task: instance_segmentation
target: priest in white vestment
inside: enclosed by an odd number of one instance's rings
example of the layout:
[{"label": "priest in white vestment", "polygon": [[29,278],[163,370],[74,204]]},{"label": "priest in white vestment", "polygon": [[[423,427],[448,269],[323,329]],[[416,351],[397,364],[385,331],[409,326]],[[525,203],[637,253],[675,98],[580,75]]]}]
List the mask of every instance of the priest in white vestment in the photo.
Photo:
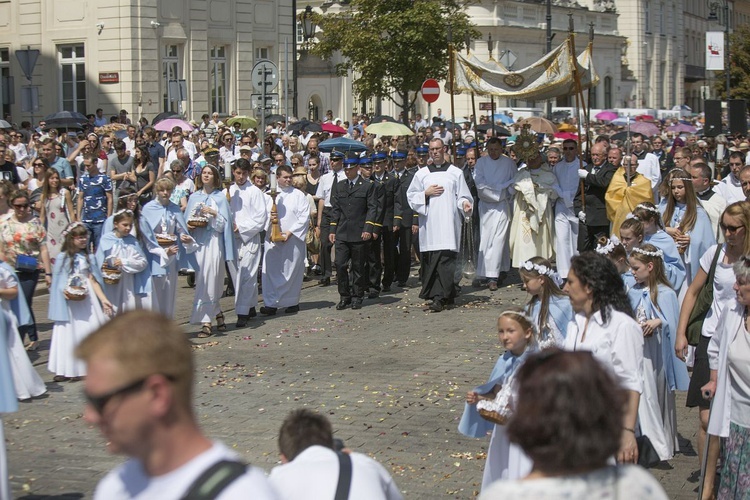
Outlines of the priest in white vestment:
[{"label": "priest in white vestment", "polygon": [[[262,271],[262,279],[264,306],[259,310],[263,315],[275,315],[278,308],[284,307],[286,313],[293,313],[298,311],[305,266],[306,249],[305,240],[309,225],[310,204],[305,194],[292,186],[292,169],[288,166],[282,165],[277,167],[276,173],[278,185],[278,194],[276,198],[279,224],[286,241],[278,242],[271,241],[271,217],[267,221],[265,250]],[[267,210],[270,215],[273,199],[268,195],[266,201]]]},{"label": "priest in white vestment", "polygon": [[553,168],[560,190],[555,207],[555,249],[557,270],[561,278],[566,279],[570,266],[570,262],[573,256],[577,255],[579,220],[574,210],[574,198],[579,187],[578,170],[585,168],[586,164],[577,157],[577,141],[567,138],[563,143],[563,157]]},{"label": "priest in white vestment", "polygon": [[461,170],[445,161],[444,151],[445,147],[442,139],[436,138],[429,142],[429,153],[433,163],[417,171],[407,191],[407,199],[410,206],[419,216],[419,244],[423,257],[422,290],[419,297],[433,300],[430,309],[435,312],[440,312],[455,299],[456,292],[454,277],[463,217],[472,213],[472,197]]},{"label": "priest in white vestment", "polygon": [[513,197],[513,184],[517,169],[515,162],[502,154],[502,144],[498,138],[490,138],[487,143],[487,155],[480,158],[476,163],[474,179],[479,200],[480,240],[477,264],[477,277],[489,278],[488,287],[495,291],[500,273],[506,273],[510,268],[509,230],[511,219],[511,204]]},{"label": "priest in white vestment", "polygon": [[234,223],[233,232],[237,254],[235,260],[229,263],[230,274],[233,280],[235,292],[235,308],[238,319],[237,324],[238,329],[246,326],[249,318],[255,316],[258,303],[258,273],[261,256],[261,241],[260,234],[265,228],[268,218],[265,194],[248,179],[253,166],[248,160],[241,158],[235,162],[234,171],[235,183],[230,186],[228,194],[230,210],[234,217]]}]

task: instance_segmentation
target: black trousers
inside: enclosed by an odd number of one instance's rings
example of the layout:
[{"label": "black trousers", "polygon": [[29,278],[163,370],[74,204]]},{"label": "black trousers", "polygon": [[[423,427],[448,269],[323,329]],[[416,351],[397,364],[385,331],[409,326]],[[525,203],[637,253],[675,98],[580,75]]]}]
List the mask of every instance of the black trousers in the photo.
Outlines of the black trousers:
[{"label": "black trousers", "polygon": [[597,243],[597,238],[603,235],[604,236],[609,237],[609,225],[601,226],[592,226],[584,224],[579,224],[578,243],[578,251],[581,252],[589,250],[595,250]]},{"label": "black trousers", "polygon": [[399,230],[394,235],[394,241],[393,246],[394,250],[395,270],[395,274],[396,280],[400,283],[404,283],[409,279],[411,264],[411,249],[413,236],[411,230],[411,226],[400,226]]},{"label": "black trousers", "polygon": [[454,299],[456,293],[454,278],[455,278],[456,266],[457,252],[445,250],[422,252],[422,289],[420,295],[421,299],[444,300]]},{"label": "black trousers", "polygon": [[20,287],[28,305],[31,314],[32,324],[18,327],[22,342],[27,334],[30,341],[38,341],[37,328],[32,306],[32,302],[36,286],[37,286],[40,270],[36,270],[31,272],[23,271],[17,271],[18,278]]},{"label": "black trousers", "polygon": [[[337,286],[339,294],[342,299],[350,299],[352,296],[358,298],[363,298],[364,294],[368,287],[368,278],[365,272],[365,263],[368,250],[369,242],[344,242],[337,239],[335,243],[336,255]],[[351,289],[350,286],[350,271],[351,273]]]},{"label": "black trousers", "polygon": [[333,265],[331,257],[331,252],[333,248],[333,244],[329,240],[332,207],[324,208],[321,220],[320,233],[321,246],[320,250],[319,265],[321,268],[321,278],[330,278],[332,275]]},{"label": "black trousers", "polygon": [[384,227],[378,239],[370,240],[370,251],[368,252],[367,263],[370,288],[380,291],[382,282],[382,287],[390,287],[393,281],[395,270],[395,241],[394,234],[391,227]]}]

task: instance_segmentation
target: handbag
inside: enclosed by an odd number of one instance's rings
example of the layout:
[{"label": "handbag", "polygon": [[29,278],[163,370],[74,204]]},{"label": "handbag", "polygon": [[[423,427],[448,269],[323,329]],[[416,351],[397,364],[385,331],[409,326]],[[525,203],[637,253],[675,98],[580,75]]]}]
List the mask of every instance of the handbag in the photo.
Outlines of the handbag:
[{"label": "handbag", "polygon": [[645,468],[651,468],[658,464],[661,460],[653,445],[648,437],[644,435],[636,437],[636,441],[638,450],[638,465],[639,465]]},{"label": "handbag", "polygon": [[25,272],[35,272],[38,268],[38,259],[29,255],[21,254],[16,255],[16,265],[15,267],[16,271]]},{"label": "handbag", "polygon": [[311,219],[309,224],[309,228],[306,236],[305,241],[307,249],[311,254],[315,254],[319,253],[320,249],[320,241],[319,237],[315,233],[314,227]]},{"label": "handbag", "polygon": [[722,245],[717,245],[717,249],[711,264],[706,281],[699,293],[697,297],[689,318],[686,333],[688,344],[692,346],[697,346],[701,337],[702,326],[706,316],[711,307],[713,300],[713,285],[716,267],[722,249]]}]

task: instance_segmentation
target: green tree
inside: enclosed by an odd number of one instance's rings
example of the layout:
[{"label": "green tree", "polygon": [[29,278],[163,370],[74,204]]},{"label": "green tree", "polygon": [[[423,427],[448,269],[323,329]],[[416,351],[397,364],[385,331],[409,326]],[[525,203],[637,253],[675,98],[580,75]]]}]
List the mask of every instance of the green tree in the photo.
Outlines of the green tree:
[{"label": "green tree", "polygon": [[[737,27],[730,36],[730,86],[731,98],[738,99],[750,99],[750,25],[745,24]],[[726,99],[726,74],[723,70],[716,73],[716,79],[714,83],[714,88],[720,99]]]},{"label": "green tree", "polygon": [[466,37],[479,38],[482,34],[474,28],[465,12],[465,2],[461,0],[351,0],[349,11],[337,14],[316,15],[315,20],[320,28],[317,37],[319,41],[310,51],[314,54],[328,60],[335,52],[341,52],[344,62],[337,65],[336,70],[341,77],[354,71],[353,93],[362,100],[373,96],[394,101],[404,112],[406,118],[424,80],[428,78],[445,79],[448,75],[448,39],[449,31],[457,51],[465,46]]}]

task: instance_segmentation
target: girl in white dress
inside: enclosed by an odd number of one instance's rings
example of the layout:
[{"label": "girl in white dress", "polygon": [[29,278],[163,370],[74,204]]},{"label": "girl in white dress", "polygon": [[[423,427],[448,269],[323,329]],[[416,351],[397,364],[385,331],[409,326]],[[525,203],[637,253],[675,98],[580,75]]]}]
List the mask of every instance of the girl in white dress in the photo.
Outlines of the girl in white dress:
[{"label": "girl in white dress", "polygon": [[[19,294],[19,287],[18,280],[12,268],[3,261],[0,265],[0,308],[0,320],[6,324],[8,353],[17,399],[23,400],[42,395],[46,392],[46,386],[32,365],[24,348],[18,329],[19,321],[28,324],[31,320],[23,294]],[[15,312],[12,302],[18,300]]]},{"label": "girl in white dress", "polygon": [[525,308],[526,313],[532,318],[540,333],[539,348],[543,349],[562,346],[564,342],[564,337],[567,332],[567,324],[571,321],[573,314],[569,300],[560,287],[561,279],[551,264],[547,259],[537,256],[523,262],[519,268],[519,272],[527,292],[531,297]]},{"label": "girl in white dress", "polygon": [[53,269],[52,289],[50,295],[49,319],[54,321],[48,365],[48,370],[55,374],[54,380],[58,382],[67,380],[76,381],[86,375],[85,363],[75,357],[75,350],[82,340],[107,321],[105,314],[112,314],[112,305],[107,299],[100,285],[101,276],[85,252],[88,247],[88,231],[82,223],[76,221],[63,231],[63,247]]},{"label": "girl in white dress", "polygon": [[145,269],[148,263],[144,253],[135,237],[130,234],[134,221],[134,214],[128,208],[115,213],[113,219],[113,231],[102,235],[95,257],[96,267],[102,270],[103,286],[103,291],[112,305],[115,314],[136,309],[138,304],[135,275]]},{"label": "girl in white dress", "polygon": [[[525,360],[529,353],[536,350],[538,334],[530,317],[519,311],[508,310],[501,313],[498,319],[498,337],[506,352],[498,359],[490,377],[489,382],[469,392],[466,397],[466,406],[459,429],[463,434],[477,436],[475,431],[487,427],[477,422],[479,409],[494,411],[506,418],[510,416],[515,387],[513,382],[515,373]],[[491,483],[498,480],[519,479],[525,477],[531,470],[533,464],[518,446],[509,442],[504,425],[497,423],[492,426],[492,433],[482,481],[482,490],[486,489]]]}]

